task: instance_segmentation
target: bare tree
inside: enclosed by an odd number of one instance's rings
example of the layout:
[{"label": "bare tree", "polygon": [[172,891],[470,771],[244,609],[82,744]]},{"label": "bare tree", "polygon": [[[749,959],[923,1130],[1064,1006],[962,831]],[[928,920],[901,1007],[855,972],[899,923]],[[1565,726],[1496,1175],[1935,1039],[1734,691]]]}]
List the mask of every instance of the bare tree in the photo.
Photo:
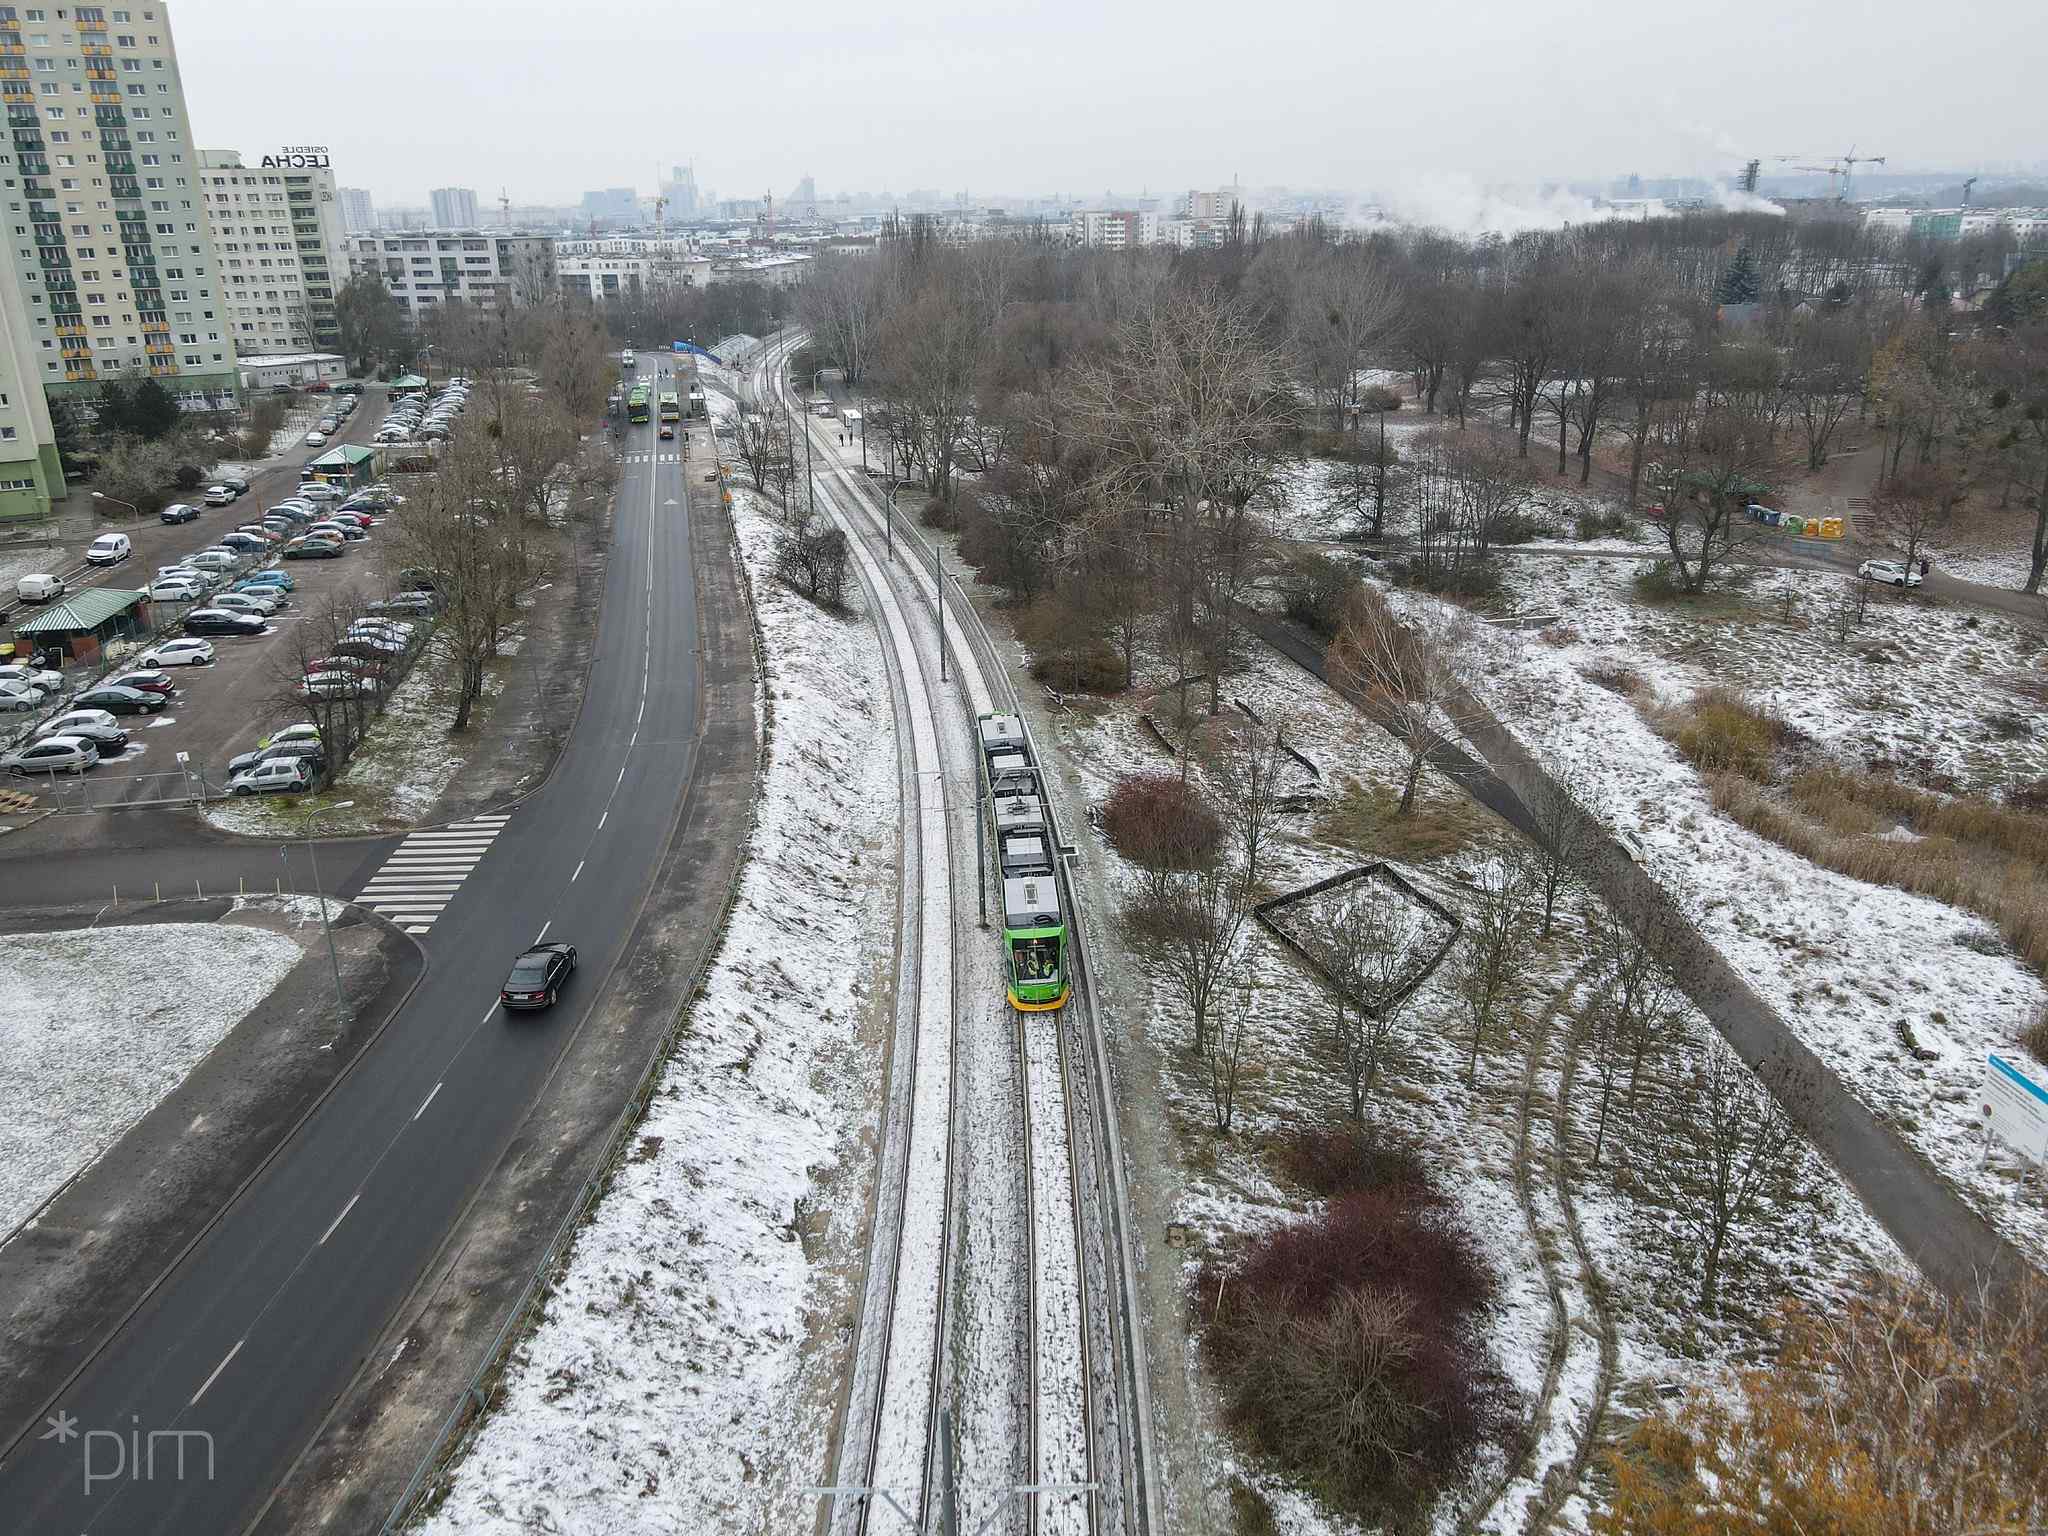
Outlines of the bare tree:
[{"label": "bare tree", "polygon": [[[1610,904],[1596,911],[1588,933],[1597,967],[1600,1004],[1612,1033],[1603,1043],[1611,1048],[1613,1066],[1625,1065],[1628,1073],[1627,1109],[1632,1116],[1637,1108],[1643,1066],[1677,1037],[1684,993],[1671,968],[1672,957],[1682,952],[1690,933],[1682,896],[1672,896],[1661,888],[1642,895],[1633,886],[1618,906]],[[1601,1161],[1616,1073],[1605,1070],[1595,1136],[1594,1165]]]},{"label": "bare tree", "polygon": [[1664,497],[1664,530],[1671,568],[1682,591],[1700,593],[1723,567],[1741,557],[1760,535],[1747,515],[1747,505],[1767,494],[1773,461],[1770,423],[1762,416],[1731,406],[1714,406],[1690,400],[1661,415],[1654,430],[1658,460],[1654,482]]},{"label": "bare tree", "polygon": [[1804,1147],[1793,1121],[1733,1052],[1716,1037],[1672,1087],[1670,1125],[1680,1144],[1646,1166],[1645,1174],[1666,1193],[1672,1211],[1697,1242],[1701,1268],[1700,1306],[1713,1309],[1727,1252],[1764,1206],[1796,1191],[1804,1171]]},{"label": "bare tree", "polygon": [[801,507],[786,510],[775,546],[774,560],[777,577],[821,607],[836,611],[843,607],[849,547],[843,530]]},{"label": "bare tree", "polygon": [[1552,756],[1542,762],[1540,776],[1522,797],[1535,825],[1529,852],[1542,912],[1540,939],[1549,940],[1559,899],[1584,885],[1587,862],[1602,840],[1588,803],[1593,779],[1581,766]]},{"label": "bare tree", "polygon": [[1212,1005],[1225,978],[1244,962],[1238,941],[1247,909],[1247,892],[1237,869],[1219,858],[1203,866],[1150,872],[1131,913],[1133,936],[1155,956],[1190,1023],[1192,1047],[1198,1055],[1209,1051]]},{"label": "bare tree", "polygon": [[764,412],[752,412],[739,419],[734,441],[734,450],[758,489],[771,490],[771,477],[790,461],[789,448],[787,439],[774,416]]},{"label": "bare tree", "polygon": [[1414,911],[1400,892],[1381,882],[1367,880],[1338,913],[1324,942],[1338,984],[1335,1023],[1342,1071],[1352,1118],[1360,1119],[1383,1074],[1399,1055],[1401,1019],[1413,993],[1407,989],[1415,952],[1421,937]]},{"label": "bare tree", "polygon": [[1452,978],[1458,1002],[1471,1031],[1467,1079],[1474,1082],[1481,1049],[1520,1000],[1531,971],[1530,929],[1537,882],[1535,868],[1517,851],[1489,865],[1481,874],[1464,928],[1465,937],[1454,960]]},{"label": "bare tree", "polygon": [[1413,808],[1421,771],[1444,726],[1459,720],[1469,698],[1462,676],[1473,655],[1472,620],[1460,610],[1438,605],[1419,610],[1405,622],[1396,616],[1382,593],[1362,585],[1353,595],[1347,615],[1326,656],[1326,673],[1332,684],[1371,713],[1401,743],[1405,756],[1402,792],[1396,814],[1407,815]]},{"label": "bare tree", "polygon": [[1262,859],[1278,828],[1284,791],[1283,786],[1290,768],[1277,730],[1269,742],[1262,736],[1249,743],[1226,748],[1214,766],[1223,794],[1223,811],[1247,888],[1258,889]]},{"label": "bare tree", "polygon": [[1912,570],[1923,548],[1948,527],[1961,494],[1956,475],[1944,466],[1918,465],[1906,468],[1873,490],[1870,507],[1879,529],[1889,544],[1902,549],[1905,566]]},{"label": "bare tree", "polygon": [[1862,394],[1870,363],[1869,339],[1863,325],[1848,316],[1815,316],[1796,321],[1783,386],[1807,441],[1809,470],[1818,471],[1825,465],[1835,431]]},{"label": "bare tree", "polygon": [[1236,1094],[1240,1076],[1248,1024],[1257,998],[1255,986],[1249,973],[1240,973],[1228,985],[1222,1004],[1215,1045],[1206,1055],[1206,1067],[1214,1127],[1219,1134],[1228,1136],[1233,1126]]}]

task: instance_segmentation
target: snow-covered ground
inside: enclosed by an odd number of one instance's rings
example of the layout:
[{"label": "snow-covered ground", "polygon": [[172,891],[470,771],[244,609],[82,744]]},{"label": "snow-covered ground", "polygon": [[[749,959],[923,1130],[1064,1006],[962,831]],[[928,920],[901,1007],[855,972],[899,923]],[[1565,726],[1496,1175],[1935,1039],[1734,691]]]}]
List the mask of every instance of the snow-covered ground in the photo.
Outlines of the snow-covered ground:
[{"label": "snow-covered ground", "polygon": [[517,1348],[499,1403],[475,1435],[429,1528],[437,1532],[678,1532],[809,1529],[817,1502],[800,1490],[820,1481],[861,1261],[874,1128],[875,1054],[862,1015],[887,963],[897,801],[888,689],[874,632],[863,619],[824,616],[768,576],[774,532],[747,492],[735,491],[735,518],[754,584],[766,650],[770,756],[730,926],[630,1156],[583,1230],[537,1331]]},{"label": "snow-covered ground", "polygon": [[[1585,676],[1588,667],[1657,660],[1648,636],[1631,634],[1643,615],[1614,603],[1603,609],[1605,629],[1579,633],[1563,645],[1502,639],[1481,692],[1525,744],[1589,776],[1597,812],[1640,842],[1652,873],[1695,894],[1701,931],[1855,1093],[2011,1238],[2048,1260],[2048,1216],[2037,1191],[2021,1188],[2009,1158],[1986,1153],[1976,1106],[1987,1052],[2024,1056],[2015,1041],[2048,993],[1983,919],[1941,903],[1822,870],[1715,812],[1700,774],[1647,726],[1634,703]],[[1893,723],[1939,748],[1945,729],[1960,729],[1986,706],[1983,688],[2014,641],[2003,621],[1913,610],[1897,646],[1919,653],[1931,671],[1912,695],[1926,724]],[[1817,701],[1804,690],[1832,687],[1825,664],[1756,690],[1766,703],[1824,741],[1857,743],[1886,724],[1858,724],[1853,700]],[[1771,644],[1746,618],[1741,642],[1708,640],[1718,661],[1800,654]],[[1664,698],[1682,703],[1699,674],[1653,665],[1639,671]],[[1959,750],[1943,759],[1966,767],[1972,759]]]},{"label": "snow-covered ground", "polygon": [[238,924],[199,923],[120,926],[0,936],[0,1179],[0,1235],[10,1231],[69,1179],[108,1149],[164,1096],[290,971],[302,951],[289,936]]},{"label": "snow-covered ground", "polygon": [[2048,610],[2040,623],[1878,591],[1845,645],[1835,637],[1828,612],[1852,578],[1801,570],[1759,570],[1741,592],[1717,593],[1701,606],[1640,603],[1631,586],[1644,567],[1639,560],[1526,559],[1505,561],[1504,579],[1517,607],[1558,616],[1544,637],[1573,668],[1618,667],[1642,677],[1667,696],[1680,699],[1713,682],[1737,689],[1851,766],[1890,766],[1910,778],[1940,778],[1963,790],[1991,791],[2048,774],[2048,738],[2036,692],[2048,663]]}]

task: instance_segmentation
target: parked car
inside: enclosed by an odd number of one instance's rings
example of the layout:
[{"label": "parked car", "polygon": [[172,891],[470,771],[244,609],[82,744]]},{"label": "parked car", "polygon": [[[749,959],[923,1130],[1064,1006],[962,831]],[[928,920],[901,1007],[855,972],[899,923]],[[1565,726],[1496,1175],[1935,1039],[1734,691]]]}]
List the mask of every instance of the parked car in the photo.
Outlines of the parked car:
[{"label": "parked car", "polygon": [[353,396],[359,396],[363,393],[364,387],[360,382],[350,381],[333,385],[334,391],[338,394]]},{"label": "parked car", "polygon": [[258,587],[275,586],[287,592],[295,591],[296,581],[289,573],[279,569],[272,568],[256,572],[237,583],[234,590],[250,590]]},{"label": "parked car", "polygon": [[334,646],[336,654],[387,664],[394,662],[404,655],[404,646],[393,641],[372,634],[351,634]]},{"label": "parked car", "polygon": [[227,765],[227,774],[230,779],[257,766],[261,763],[276,758],[294,758],[307,762],[317,777],[325,768],[324,750],[318,739],[277,742],[241,753],[232,758]]},{"label": "parked car", "polygon": [[440,600],[436,594],[423,591],[412,591],[397,594],[381,601],[370,604],[367,610],[373,614],[430,617],[437,613],[441,606]]},{"label": "parked car", "polygon": [[318,538],[302,537],[290,541],[282,550],[282,558],[289,559],[312,558],[338,558],[345,552],[344,543]]},{"label": "parked car", "polygon": [[308,447],[324,447],[327,440],[324,434],[317,430],[308,432],[303,439],[304,445]]},{"label": "parked car", "polygon": [[326,435],[332,435],[339,429],[340,421],[338,417],[330,415],[319,419],[316,425],[319,432]]},{"label": "parked car", "polygon": [[415,632],[415,625],[406,621],[373,617],[364,617],[351,622],[348,633],[352,635],[366,634],[388,639],[394,643],[409,644]]},{"label": "parked car", "polygon": [[238,530],[222,536],[221,543],[223,547],[246,554],[254,554],[267,550],[271,541],[268,536]]},{"label": "parked car", "polygon": [[149,668],[211,664],[215,658],[215,649],[209,641],[195,637],[181,637],[162,641],[136,658],[138,666]]},{"label": "parked car", "polygon": [[201,515],[201,508],[195,505],[186,503],[172,503],[162,508],[159,513],[160,522],[169,525],[176,525],[195,520]]},{"label": "parked car", "polygon": [[22,602],[43,603],[51,601],[62,596],[66,590],[64,582],[57,576],[45,573],[21,576],[17,582],[17,596]]},{"label": "parked car", "polygon": [[1921,585],[1922,577],[1917,569],[1910,568],[1897,561],[1885,559],[1865,560],[1858,568],[1859,577],[1904,589]]},{"label": "parked car", "polygon": [[49,696],[48,691],[29,682],[16,680],[12,681],[0,681],[0,711],[15,713],[32,712],[41,707]]},{"label": "parked car", "polygon": [[27,663],[11,663],[0,664],[0,680],[23,682],[40,689],[46,694],[54,694],[62,691],[64,684],[63,674],[58,670],[34,667]]},{"label": "parked car", "polygon": [[63,773],[81,774],[98,763],[101,754],[93,742],[79,735],[56,735],[39,738],[27,746],[0,758],[0,765],[20,776]]},{"label": "parked car", "polygon": [[321,733],[318,727],[308,722],[295,722],[279,729],[268,736],[259,739],[258,749],[269,748],[286,742],[308,741],[316,743],[321,742]]},{"label": "parked car", "polygon": [[213,607],[209,607],[188,612],[185,621],[185,629],[193,635],[218,635],[249,636],[262,634],[266,627],[263,617],[258,614]]},{"label": "parked car", "polygon": [[223,472],[217,476],[217,481],[239,495],[247,494],[251,488],[251,481],[241,471]]},{"label": "parked car", "polygon": [[199,552],[187,558],[186,564],[205,570],[221,573],[234,569],[241,564],[242,557],[232,550],[214,547]]},{"label": "parked car", "polygon": [[383,661],[337,653],[309,660],[304,667],[307,675],[323,672],[349,672],[362,677],[383,678],[387,673],[387,666]]},{"label": "parked car", "polygon": [[113,565],[126,560],[132,552],[131,542],[127,535],[118,533],[99,535],[88,548],[85,558],[90,565]]},{"label": "parked car", "polygon": [[204,590],[210,590],[220,582],[219,573],[205,570],[198,567],[181,563],[159,567],[156,573],[156,579],[182,581],[200,586]]},{"label": "parked car", "polygon": [[216,596],[212,601],[212,608],[237,613],[255,615],[266,618],[276,613],[286,600],[282,592],[269,597],[259,593],[230,591]]},{"label": "parked car", "polygon": [[375,679],[343,671],[327,671],[305,675],[295,689],[295,694],[304,699],[332,699],[374,695],[380,686]]},{"label": "parked car", "polygon": [[315,776],[310,764],[301,759],[289,757],[271,757],[232,777],[229,782],[230,792],[243,796],[272,792],[301,793],[312,787]]},{"label": "parked car", "polygon": [[176,686],[172,678],[162,671],[152,667],[140,666],[135,669],[110,677],[103,686],[127,687],[153,693],[168,699],[175,694]]},{"label": "parked car", "polygon": [[557,1002],[560,989],[577,967],[577,952],[573,945],[559,941],[533,945],[517,957],[501,989],[500,1001],[508,1010],[550,1008]]},{"label": "parked car", "polygon": [[301,484],[296,494],[300,498],[315,503],[323,504],[343,500],[345,493],[337,487],[322,481],[309,481]]},{"label": "parked car", "polygon": [[366,540],[368,536],[365,530],[351,522],[345,522],[327,519],[309,525],[308,533],[327,533],[338,537],[345,542],[356,542]]},{"label": "parked car", "polygon": [[217,484],[207,488],[202,497],[203,502],[208,506],[220,507],[232,504],[239,494],[232,488],[224,484]]},{"label": "parked car", "polygon": [[161,713],[168,703],[167,696],[146,690],[110,684],[104,684],[77,694],[72,701],[75,707],[103,710],[116,715]]},{"label": "parked car", "polygon": [[70,711],[38,726],[35,734],[38,739],[59,735],[77,736],[92,742],[104,758],[126,749],[130,734],[117,723],[113,715],[103,710],[88,709]]}]

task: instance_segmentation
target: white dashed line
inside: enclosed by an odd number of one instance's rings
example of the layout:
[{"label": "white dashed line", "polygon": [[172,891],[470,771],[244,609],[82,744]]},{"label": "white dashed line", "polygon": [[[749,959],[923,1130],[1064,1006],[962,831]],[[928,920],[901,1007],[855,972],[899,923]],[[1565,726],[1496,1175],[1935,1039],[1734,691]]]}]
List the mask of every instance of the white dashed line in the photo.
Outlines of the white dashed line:
[{"label": "white dashed line", "polygon": [[443,1083],[437,1082],[420,1104],[412,1119],[417,1121],[441,1090]]},{"label": "white dashed line", "polygon": [[316,1246],[323,1246],[358,1202],[360,1198],[360,1191],[354,1194],[322,1235]]},{"label": "white dashed line", "polygon": [[188,1402],[188,1408],[195,1406],[245,1345],[246,1339],[241,1339],[235,1344]]}]

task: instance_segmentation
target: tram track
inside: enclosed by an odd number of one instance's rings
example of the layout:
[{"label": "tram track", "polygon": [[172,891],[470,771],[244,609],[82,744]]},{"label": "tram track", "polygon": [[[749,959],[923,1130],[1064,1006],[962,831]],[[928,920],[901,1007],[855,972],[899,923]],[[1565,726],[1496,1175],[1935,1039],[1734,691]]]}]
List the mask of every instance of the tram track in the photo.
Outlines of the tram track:
[{"label": "tram track", "polygon": [[[1063,857],[1055,873],[1069,915],[1072,992],[1067,1008],[1051,1015],[1010,1014],[1016,1033],[1023,1176],[1025,1358],[1024,1460],[1038,1496],[1025,1500],[1023,1526],[1030,1532],[1147,1532],[1163,1530],[1150,1453],[1150,1411],[1127,1192],[1104,1041],[1081,933],[1077,896]],[[815,423],[803,418],[820,500],[845,530],[865,570],[885,561],[909,583],[912,599],[942,630],[948,653],[957,660],[970,731],[979,712],[1021,714],[1021,701],[973,605],[942,595],[944,578],[935,545],[901,520],[892,528],[873,488],[819,442]],[[753,388],[757,402],[790,408],[780,366],[795,338],[785,337],[760,358]],[[1059,842],[1052,784],[1046,782],[1046,804]]]}]

